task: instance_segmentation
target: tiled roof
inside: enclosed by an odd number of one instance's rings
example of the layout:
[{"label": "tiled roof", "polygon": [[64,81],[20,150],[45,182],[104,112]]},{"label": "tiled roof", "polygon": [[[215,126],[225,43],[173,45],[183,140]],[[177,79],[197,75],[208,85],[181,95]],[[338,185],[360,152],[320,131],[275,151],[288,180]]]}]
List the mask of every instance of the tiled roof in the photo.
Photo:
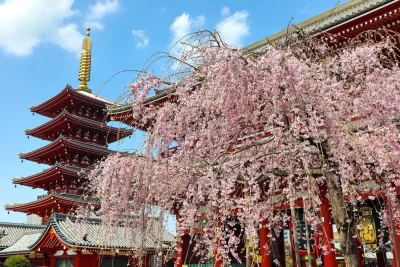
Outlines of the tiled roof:
[{"label": "tiled roof", "polygon": [[8,204],[5,206],[6,210],[11,210],[15,209],[29,205],[36,204],[40,204],[38,203],[43,202],[49,199],[56,198],[61,199],[59,200],[64,200],[77,203],[90,203],[97,204],[99,203],[97,199],[91,198],[85,198],[81,195],[77,195],[65,193],[61,193],[61,194],[53,192],[37,200],[31,202],[25,203],[19,203],[11,204],[13,205]]},{"label": "tiled roof", "polygon": [[[350,20],[370,11],[378,8],[387,4],[396,2],[398,0],[353,0],[336,7],[321,14],[296,25],[300,29],[309,34],[314,34],[326,31],[342,23]],[[253,51],[261,49],[270,43],[276,42],[285,37],[287,33],[287,29],[282,31],[255,43],[243,48],[243,50],[248,51]]]},{"label": "tiled roof", "polygon": [[104,98],[100,97],[96,94],[91,93],[81,90],[75,90],[76,92],[81,94],[92,98],[106,103],[108,104],[112,104],[112,102]]},{"label": "tiled roof", "polygon": [[53,97],[38,105],[34,106],[31,107],[31,110],[35,110],[36,109],[44,106],[53,101],[68,90],[74,94],[74,93],[93,99],[93,101],[97,102],[98,103],[100,102],[105,105],[110,104],[112,104],[112,102],[91,93],[85,92],[86,91],[77,90],[73,89],[68,83],[65,88],[59,93]]},{"label": "tiled roof", "polygon": [[1,251],[0,252],[0,257],[4,255],[15,254],[27,254],[31,253],[29,247],[35,243],[40,237],[44,231],[45,230],[44,228],[39,230],[34,231],[30,231],[25,233],[13,244],[7,248]]},{"label": "tiled roof", "polygon": [[[173,90],[165,90],[161,91],[158,93],[145,99],[143,103],[146,105],[152,104],[154,102],[162,99],[167,97],[175,92],[175,89],[171,89]],[[110,114],[115,114],[131,110],[132,109],[132,105],[130,104],[122,104],[118,105],[112,105],[108,106],[107,111]]]},{"label": "tiled roof", "polygon": [[81,195],[77,195],[65,193],[60,193],[62,194],[53,194],[58,197],[66,200],[70,200],[83,203],[95,203],[99,201],[93,198],[86,198]]},{"label": "tiled roof", "polygon": [[[48,232],[49,228],[52,227],[60,239],[67,245],[72,247],[93,248],[116,249],[128,250],[138,248],[139,246],[139,240],[135,235],[137,232],[122,226],[117,227],[113,237],[108,244],[102,243],[101,232],[101,219],[89,219],[84,222],[76,222],[76,217],[55,213],[54,213],[48,225],[48,228],[45,232]],[[174,236],[165,229],[160,229],[159,224],[154,220],[146,234],[146,239],[144,245],[146,249],[153,249],[157,248],[157,241],[159,236],[162,236],[162,243],[172,243],[174,240]],[[35,244],[30,247],[32,249],[37,245],[45,235],[45,233]],[[166,248],[166,244],[162,246]]]},{"label": "tiled roof", "polygon": [[45,169],[42,171],[33,175],[25,177],[15,178],[12,179],[13,182],[20,182],[22,181],[32,179],[30,178],[45,174],[52,171],[53,169],[57,168],[66,170],[71,172],[76,173],[76,177],[79,177],[79,173],[82,172],[84,173],[89,172],[86,169],[77,167],[61,165],[60,163],[56,163],[49,168]]},{"label": "tiled roof", "polygon": [[55,145],[60,141],[64,142],[68,144],[76,145],[80,147],[89,149],[98,153],[105,155],[112,153],[115,153],[115,151],[107,149],[107,148],[101,146],[95,145],[90,144],[75,140],[71,139],[69,139],[61,135],[59,137],[49,144],[42,147],[36,150],[26,153],[20,153],[19,155],[21,159],[24,159],[29,156],[38,152],[46,149],[51,147]]},{"label": "tiled roof", "polygon": [[43,229],[47,226],[41,225],[36,225],[17,223],[10,223],[0,222],[0,232],[4,231],[5,235],[4,237],[0,238],[0,249],[6,248],[11,246],[26,233],[32,231],[42,229]]},{"label": "tiled roof", "polygon": [[33,131],[34,132],[47,125],[51,125],[53,121],[55,121],[64,116],[70,117],[82,122],[83,123],[88,126],[96,127],[99,129],[103,129],[104,132],[119,133],[119,132],[128,134],[133,132],[132,130],[125,128],[119,128],[107,126],[105,123],[101,123],[101,122],[86,118],[82,116],[78,116],[70,113],[66,110],[64,110],[55,117],[49,121],[35,128],[25,130],[26,134],[30,135]]}]

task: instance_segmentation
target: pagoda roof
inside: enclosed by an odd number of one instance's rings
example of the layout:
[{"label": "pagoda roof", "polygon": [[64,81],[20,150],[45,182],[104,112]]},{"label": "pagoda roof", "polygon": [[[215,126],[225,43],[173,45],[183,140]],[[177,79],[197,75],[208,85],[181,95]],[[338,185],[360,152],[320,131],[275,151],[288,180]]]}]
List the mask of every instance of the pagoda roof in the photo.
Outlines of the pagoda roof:
[{"label": "pagoda roof", "polygon": [[47,206],[51,206],[55,204],[55,203],[65,205],[75,206],[77,204],[92,203],[97,205],[99,203],[97,199],[91,198],[86,198],[81,195],[77,195],[65,193],[57,193],[53,192],[37,199],[37,200],[31,202],[20,204],[11,204],[13,205],[7,204],[5,207],[6,210],[11,210],[17,212],[21,212],[28,213],[32,210],[41,209],[45,208]]},{"label": "pagoda roof", "polygon": [[101,146],[89,144],[84,142],[79,141],[67,138],[61,135],[51,143],[36,150],[27,153],[23,153],[19,154],[20,159],[26,159],[37,162],[41,163],[41,157],[45,157],[45,155],[61,148],[67,148],[65,147],[73,148],[79,150],[86,151],[86,152],[101,156],[105,156],[111,153],[115,153],[116,152]]},{"label": "pagoda roof", "polygon": [[25,130],[25,134],[47,140],[54,140],[55,138],[50,137],[50,138],[46,136],[45,132],[49,130],[55,129],[66,122],[66,121],[70,121],[82,126],[89,128],[95,129],[99,131],[104,132],[108,137],[110,143],[130,135],[133,133],[133,130],[122,128],[111,127],[103,123],[76,115],[72,114],[66,110],[64,110],[49,121],[35,128]]},{"label": "pagoda roof", "polygon": [[11,255],[23,255],[30,254],[30,248],[28,248],[34,244],[35,244],[45,230],[46,226],[44,224],[42,228],[38,230],[30,231],[23,233],[21,237],[14,243],[8,247],[3,250],[0,251],[0,257],[7,257]]},{"label": "pagoda roof", "polygon": [[75,177],[80,177],[78,173],[86,170],[81,168],[69,166],[65,166],[58,163],[56,163],[56,164],[44,170],[43,171],[27,177],[16,178],[12,178],[13,184],[19,184],[29,186],[35,186],[35,183],[38,183],[42,181],[48,180],[53,177],[56,177],[60,175],[67,175]]},{"label": "pagoda roof", "polygon": [[[168,96],[170,96],[172,92],[165,90],[163,90],[156,94],[145,99],[145,100],[143,103],[146,105],[154,104],[156,102],[162,101],[168,99]],[[127,104],[117,105],[113,104],[115,105],[110,105],[107,110],[108,112],[108,114],[116,114],[130,110],[132,109],[131,104]]]},{"label": "pagoda roof", "polygon": [[[57,213],[53,213],[48,225],[46,229],[38,240],[34,244],[30,246],[31,250],[36,251],[40,248],[51,248],[63,245],[71,249],[86,249],[90,248],[100,250],[112,250],[117,249],[125,251],[137,249],[141,245],[139,239],[135,237],[136,231],[119,225],[116,230],[108,245],[103,244],[101,237],[101,219],[89,219],[78,222],[77,221],[76,217],[66,215]],[[145,248],[149,250],[155,250],[157,247],[158,236],[162,236],[162,242],[170,244],[175,241],[175,237],[165,229],[160,228],[160,223],[154,220],[153,223],[150,223],[149,228],[146,232]],[[52,233],[57,238],[48,238]],[[169,248],[167,245],[163,245],[164,249]]]},{"label": "pagoda roof", "polygon": [[[132,117],[132,105],[128,103],[127,104],[109,105],[107,109],[107,116],[113,121],[119,121],[145,131],[147,127],[137,124]],[[158,105],[174,97],[173,94],[176,91],[173,89],[167,89],[145,99],[143,103],[145,106],[154,105]]]},{"label": "pagoda roof", "polygon": [[[399,0],[352,0],[343,4],[302,22],[296,25],[296,29],[301,29],[306,33],[312,35],[318,35],[319,33],[328,31],[334,28],[353,21],[369,13],[388,6],[392,4],[399,4]],[[284,30],[262,40],[261,40],[242,49],[247,52],[254,51],[265,48],[269,44],[282,40],[287,34],[288,30],[284,28]],[[382,26],[387,23],[382,22]],[[289,29],[290,32],[293,29]]]},{"label": "pagoda roof", "polygon": [[7,248],[11,246],[26,233],[29,232],[46,228],[46,226],[42,225],[26,224],[20,223],[0,222],[0,232],[4,232],[5,236],[1,238],[0,239],[0,249],[2,249]]},{"label": "pagoda roof", "polygon": [[40,104],[35,106],[31,106],[30,111],[46,116],[51,117],[55,117],[57,114],[50,112],[50,109],[69,98],[78,99],[85,102],[85,103],[89,103],[100,108],[106,108],[106,106],[112,104],[112,102],[91,93],[81,90],[77,90],[73,89],[70,85],[67,85],[62,91],[53,97],[44,102]]}]

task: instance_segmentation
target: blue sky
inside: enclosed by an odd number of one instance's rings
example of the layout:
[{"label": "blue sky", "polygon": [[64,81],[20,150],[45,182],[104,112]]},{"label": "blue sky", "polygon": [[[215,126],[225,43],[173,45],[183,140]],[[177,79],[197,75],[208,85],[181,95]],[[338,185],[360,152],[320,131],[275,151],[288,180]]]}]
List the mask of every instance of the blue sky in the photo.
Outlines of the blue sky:
[{"label": "blue sky", "polygon": [[[79,53],[87,26],[92,27],[92,73],[89,85],[96,94],[103,83],[116,72],[127,69],[141,69],[148,58],[156,52],[167,51],[171,44],[183,35],[200,29],[219,30],[229,44],[241,47],[251,44],[284,29],[293,16],[293,22],[297,23],[334,7],[338,0],[267,0],[261,1],[217,0],[211,1],[155,0],[151,1],[135,0],[90,0],[86,1],[62,0],[0,0],[0,86],[2,109],[0,121],[0,221],[26,222],[25,214],[3,211],[4,204],[29,202],[45,192],[21,186],[14,187],[10,180],[14,177],[27,176],[40,171],[48,166],[25,161],[21,163],[17,153],[28,152],[46,144],[46,142],[25,136],[24,130],[38,126],[49,119],[38,115],[32,116],[29,107],[41,103],[61,91],[67,83],[76,88],[78,84]],[[134,73],[126,72],[111,80],[98,94],[114,102],[134,77]],[[137,137],[126,140],[121,147],[127,149],[135,147],[139,141]]]}]

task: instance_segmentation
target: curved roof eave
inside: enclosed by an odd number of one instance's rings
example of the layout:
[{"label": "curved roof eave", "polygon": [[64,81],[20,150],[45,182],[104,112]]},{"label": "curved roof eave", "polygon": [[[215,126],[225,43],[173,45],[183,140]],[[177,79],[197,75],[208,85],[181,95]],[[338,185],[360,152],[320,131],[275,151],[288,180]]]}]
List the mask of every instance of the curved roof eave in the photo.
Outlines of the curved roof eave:
[{"label": "curved roof eave", "polygon": [[60,92],[58,94],[36,106],[31,106],[30,111],[39,113],[45,109],[51,103],[55,101],[61,101],[63,100],[62,95],[66,93],[66,91],[68,91],[72,94],[74,94],[77,98],[84,99],[88,102],[98,105],[99,107],[106,108],[107,104],[108,105],[114,104],[112,102],[88,92],[82,91],[78,91],[74,89],[69,85],[67,84],[65,88]]},{"label": "curved roof eave", "polygon": [[[368,12],[388,4],[396,2],[396,0],[353,0],[345,3],[302,22],[296,25],[297,30],[299,28],[310,34],[317,34],[331,29]],[[287,35],[288,29],[284,29],[284,30],[243,48],[243,51],[250,52],[260,49],[270,44],[278,41]],[[289,27],[289,32],[292,30]]]},{"label": "curved roof eave", "polygon": [[20,153],[19,155],[20,159],[27,159],[30,157],[37,157],[37,154],[47,149],[51,149],[58,145],[60,141],[66,144],[73,146],[77,146],[81,148],[86,148],[89,150],[94,151],[91,153],[95,153],[97,152],[102,155],[105,156],[112,153],[116,153],[116,151],[110,150],[104,147],[89,144],[75,140],[65,138],[64,136],[60,135],[59,137],[49,144],[30,152],[26,153]]}]

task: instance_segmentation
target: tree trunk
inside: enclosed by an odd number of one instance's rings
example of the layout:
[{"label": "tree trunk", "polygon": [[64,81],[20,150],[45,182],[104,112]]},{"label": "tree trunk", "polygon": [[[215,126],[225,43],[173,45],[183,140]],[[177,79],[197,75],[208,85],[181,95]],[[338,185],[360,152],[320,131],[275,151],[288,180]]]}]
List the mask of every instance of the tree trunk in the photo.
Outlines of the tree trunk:
[{"label": "tree trunk", "polygon": [[332,217],[336,225],[339,236],[339,242],[343,255],[345,262],[346,267],[358,267],[357,255],[356,254],[356,248],[353,239],[353,234],[352,223],[349,219],[347,215],[346,204],[342,190],[334,181],[334,175],[330,172],[326,173],[326,174],[329,197],[332,209]]}]

